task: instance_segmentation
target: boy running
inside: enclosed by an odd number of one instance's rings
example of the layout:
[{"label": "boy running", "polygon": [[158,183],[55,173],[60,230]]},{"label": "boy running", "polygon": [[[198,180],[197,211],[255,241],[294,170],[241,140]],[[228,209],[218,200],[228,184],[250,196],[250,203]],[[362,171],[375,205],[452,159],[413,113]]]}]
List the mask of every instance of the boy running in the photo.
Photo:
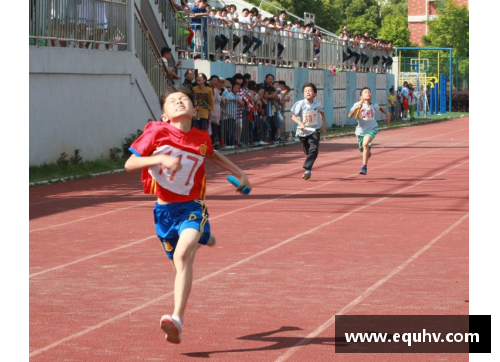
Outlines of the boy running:
[{"label": "boy running", "polygon": [[366,175],[367,173],[367,164],[371,154],[370,147],[371,149],[371,142],[375,137],[378,132],[378,125],[376,119],[376,111],[380,111],[386,115],[386,123],[390,125],[390,116],[385,109],[377,104],[372,104],[371,101],[372,96],[370,88],[364,87],[360,93],[360,101],[355,103],[351,109],[348,116],[350,118],[355,115],[358,124],[355,131],[357,137],[359,150],[363,155],[363,164],[360,170],[359,174]]},{"label": "boy running", "polygon": [[[302,177],[307,181],[311,176],[311,171],[314,163],[318,155],[320,138],[320,130],[326,133],[326,124],[324,112],[320,103],[315,100],[317,93],[317,88],[313,83],[308,83],[303,86],[302,90],[304,95],[304,99],[295,103],[291,110],[291,119],[298,125],[296,133],[303,145],[303,150],[306,156],[306,159],[303,165],[305,171]],[[319,116],[321,116],[321,122],[319,122]]]},{"label": "boy running", "polygon": [[207,208],[203,199],[206,191],[205,158],[209,158],[215,163],[236,176],[240,181],[240,185],[236,190],[241,192],[242,187],[250,184],[244,172],[227,158],[213,149],[210,137],[207,132],[192,128],[192,121],[197,111],[193,105],[195,96],[188,90],[178,91],[170,88],[159,100],[163,113],[161,117],[162,122],[151,122],[146,125],[144,132],[130,147],[132,154],[125,164],[126,171],[142,171],[142,179],[145,193],[155,194],[158,199],[153,211],[157,234],[175,270],[174,301],[174,310],[172,314],[162,316],[160,322],[161,327],[166,334],[167,341],[177,344],[181,342],[181,334],[186,306],[191,289],[193,276],[193,264],[196,252],[201,245],[213,245],[216,241],[210,230]]}]

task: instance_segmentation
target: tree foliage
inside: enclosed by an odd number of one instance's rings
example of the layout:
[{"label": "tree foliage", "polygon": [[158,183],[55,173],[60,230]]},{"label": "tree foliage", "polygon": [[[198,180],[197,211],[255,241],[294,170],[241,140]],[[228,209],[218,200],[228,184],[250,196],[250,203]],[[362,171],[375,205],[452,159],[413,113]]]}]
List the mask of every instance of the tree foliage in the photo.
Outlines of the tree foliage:
[{"label": "tree foliage", "polygon": [[[412,46],[409,39],[410,32],[408,28],[408,0],[388,0],[379,5],[379,1],[373,0],[267,0],[270,2],[300,17],[304,17],[304,12],[315,14],[317,25],[336,34],[340,33],[343,25],[347,25],[350,33],[363,33],[368,32],[371,36],[392,41],[395,46]],[[429,22],[429,34],[423,38],[425,46],[442,47],[453,47],[455,56],[468,56],[469,24],[469,13],[467,8],[454,5],[453,0],[440,0],[438,9],[439,17],[435,20]],[[263,4],[263,8],[275,15],[279,12],[275,9]],[[260,0],[247,0],[259,7]]]},{"label": "tree foliage", "polygon": [[443,10],[438,11],[438,18],[428,22],[429,30],[427,35],[423,36],[423,41],[425,46],[453,48],[454,56],[469,56],[469,12],[466,6],[457,6],[450,0],[448,0]]},{"label": "tree foliage", "polygon": [[407,18],[399,15],[391,15],[386,16],[382,21],[382,27],[379,34],[380,38],[385,40],[392,41],[394,47],[407,47],[412,45],[409,39],[410,37],[410,31],[408,27],[408,23]]}]

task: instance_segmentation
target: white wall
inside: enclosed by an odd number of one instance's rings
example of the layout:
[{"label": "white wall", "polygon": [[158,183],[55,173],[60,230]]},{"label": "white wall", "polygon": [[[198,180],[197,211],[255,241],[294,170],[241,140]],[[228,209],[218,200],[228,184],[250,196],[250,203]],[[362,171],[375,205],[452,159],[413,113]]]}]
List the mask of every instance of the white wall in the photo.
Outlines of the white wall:
[{"label": "white wall", "polygon": [[102,157],[109,158],[109,148],[121,147],[124,138],[138,129],[142,129],[149,119],[159,119],[161,114],[158,99],[141,64],[134,54],[126,51],[115,51],[36,47],[30,45],[29,82],[29,122],[30,166],[55,162],[63,152],[71,156],[76,149],[80,149],[83,160],[94,160]]}]

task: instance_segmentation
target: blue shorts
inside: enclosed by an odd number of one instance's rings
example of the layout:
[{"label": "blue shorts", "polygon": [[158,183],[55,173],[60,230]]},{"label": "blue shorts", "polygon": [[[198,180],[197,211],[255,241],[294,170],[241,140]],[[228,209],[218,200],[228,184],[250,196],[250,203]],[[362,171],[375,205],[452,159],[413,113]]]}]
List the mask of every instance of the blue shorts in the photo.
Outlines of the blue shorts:
[{"label": "blue shorts", "polygon": [[156,204],[153,210],[157,236],[158,236],[162,244],[169,259],[172,260],[179,237],[183,230],[188,229],[194,229],[200,231],[200,244],[206,245],[210,237],[210,226],[208,220],[209,215],[204,200],[194,200],[193,201],[165,204]]}]

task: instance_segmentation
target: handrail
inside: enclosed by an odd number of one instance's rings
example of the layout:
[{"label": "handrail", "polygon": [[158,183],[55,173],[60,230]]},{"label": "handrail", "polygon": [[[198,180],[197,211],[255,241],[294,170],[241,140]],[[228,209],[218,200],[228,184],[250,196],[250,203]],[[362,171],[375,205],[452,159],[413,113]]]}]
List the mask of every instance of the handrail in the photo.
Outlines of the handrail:
[{"label": "handrail", "polygon": [[155,41],[142,13],[139,8],[138,4],[134,0],[135,11],[136,9],[137,14],[139,14],[141,22],[141,24],[144,24],[148,37],[149,40],[152,45],[153,46],[151,50],[154,52],[159,63],[164,69],[164,73],[165,75],[169,80],[171,84],[174,84],[174,80],[171,77],[162,59],[161,52],[158,46]]}]

